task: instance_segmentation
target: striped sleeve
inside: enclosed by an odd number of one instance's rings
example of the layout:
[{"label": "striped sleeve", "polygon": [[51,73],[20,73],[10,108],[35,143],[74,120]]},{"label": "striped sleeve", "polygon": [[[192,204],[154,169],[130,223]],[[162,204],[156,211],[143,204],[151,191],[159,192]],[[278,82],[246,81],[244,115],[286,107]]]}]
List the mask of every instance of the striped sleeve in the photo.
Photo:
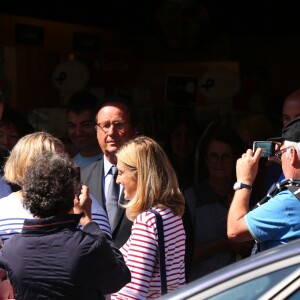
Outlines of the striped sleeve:
[{"label": "striped sleeve", "polygon": [[[97,223],[101,230],[111,239],[112,237],[111,228],[108,219],[106,211],[104,210],[95,197],[91,194],[89,194],[90,197],[92,201],[92,220],[96,223]],[[79,225],[79,228],[82,229],[82,227],[83,226]]]},{"label": "striped sleeve", "polygon": [[23,226],[24,218],[19,218],[15,217],[17,218],[12,218],[0,219],[0,236],[2,240],[3,243],[11,237],[21,232]]}]

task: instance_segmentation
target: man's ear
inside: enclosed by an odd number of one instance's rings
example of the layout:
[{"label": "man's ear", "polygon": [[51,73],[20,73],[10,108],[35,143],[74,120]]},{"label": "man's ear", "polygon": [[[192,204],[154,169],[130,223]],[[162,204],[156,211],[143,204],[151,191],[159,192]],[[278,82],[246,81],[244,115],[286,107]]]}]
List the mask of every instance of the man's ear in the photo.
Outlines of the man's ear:
[{"label": "man's ear", "polygon": [[289,149],[290,151],[289,159],[292,166],[299,168],[300,166],[300,162],[298,158],[298,154],[296,149],[293,147],[292,147]]}]

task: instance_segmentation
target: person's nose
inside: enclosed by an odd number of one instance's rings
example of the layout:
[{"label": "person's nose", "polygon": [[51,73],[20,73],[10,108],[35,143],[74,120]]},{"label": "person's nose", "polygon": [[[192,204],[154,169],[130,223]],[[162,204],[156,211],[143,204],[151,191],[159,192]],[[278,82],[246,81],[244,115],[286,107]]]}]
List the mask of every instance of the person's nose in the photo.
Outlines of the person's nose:
[{"label": "person's nose", "polygon": [[112,123],[108,129],[108,130],[106,134],[108,135],[112,135],[116,130],[115,131],[115,127]]},{"label": "person's nose", "polygon": [[74,129],[74,134],[77,136],[82,135],[82,130],[81,126],[76,126],[75,131]]},{"label": "person's nose", "polygon": [[221,155],[217,156],[216,162],[219,164],[224,164],[225,160],[226,159],[222,156]]}]

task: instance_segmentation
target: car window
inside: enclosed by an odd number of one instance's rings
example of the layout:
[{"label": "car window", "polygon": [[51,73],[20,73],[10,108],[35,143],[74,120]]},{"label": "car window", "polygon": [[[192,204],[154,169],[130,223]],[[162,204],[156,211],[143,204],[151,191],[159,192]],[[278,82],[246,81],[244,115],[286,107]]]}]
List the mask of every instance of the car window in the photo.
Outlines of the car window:
[{"label": "car window", "polygon": [[[283,298],[289,300],[296,300],[300,299],[300,279],[299,277],[293,281],[283,292],[286,292],[286,294]],[[290,295],[287,296],[287,294],[288,294]]]},{"label": "car window", "polygon": [[300,289],[299,289],[289,297],[288,296],[287,300],[299,300],[300,298]]},{"label": "car window", "polygon": [[[231,288],[214,296],[209,297],[206,299],[213,300],[222,300],[226,299],[237,300],[257,300],[259,296],[263,294],[283,279],[292,272],[299,267],[299,264],[293,265],[289,267],[272,272],[256,278],[242,283]],[[197,300],[197,297],[193,298]]]}]

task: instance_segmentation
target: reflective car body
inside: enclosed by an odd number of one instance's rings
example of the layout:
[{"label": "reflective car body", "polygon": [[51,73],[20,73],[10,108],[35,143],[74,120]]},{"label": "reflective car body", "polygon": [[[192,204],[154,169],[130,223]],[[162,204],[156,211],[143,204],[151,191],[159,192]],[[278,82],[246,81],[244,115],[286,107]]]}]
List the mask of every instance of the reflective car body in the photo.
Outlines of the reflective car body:
[{"label": "reflective car body", "polygon": [[300,238],[287,244],[276,247],[244,259],[230,265],[201,278],[191,282],[177,290],[160,297],[160,299],[190,299],[194,300],[199,299],[222,300],[224,299],[233,300],[282,299],[300,299]]}]

